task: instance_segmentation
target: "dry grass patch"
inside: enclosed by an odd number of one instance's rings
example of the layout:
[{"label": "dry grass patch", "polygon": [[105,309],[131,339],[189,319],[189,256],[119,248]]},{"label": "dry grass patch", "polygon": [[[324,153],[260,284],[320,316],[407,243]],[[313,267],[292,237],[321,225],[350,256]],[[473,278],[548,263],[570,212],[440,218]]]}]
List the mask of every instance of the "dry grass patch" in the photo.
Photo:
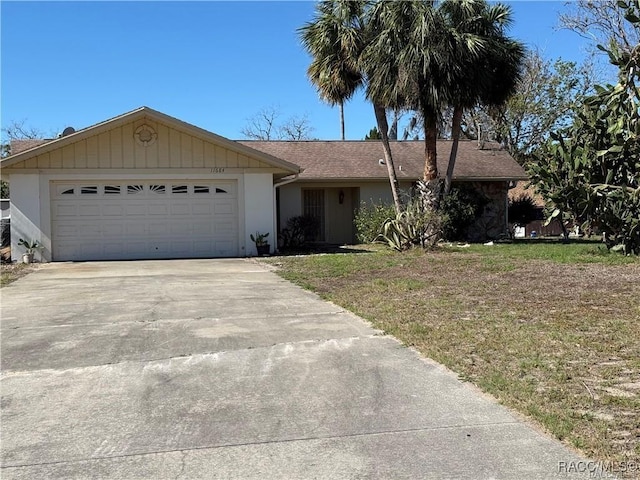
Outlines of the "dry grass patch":
[{"label": "dry grass patch", "polygon": [[38,267],[34,264],[27,265],[20,263],[9,263],[0,265],[0,287],[3,287],[11,283],[21,277],[26,275]]},{"label": "dry grass patch", "polygon": [[590,457],[613,462],[640,462],[640,260],[605,253],[593,245],[525,245],[476,246],[462,250],[446,249],[427,253],[417,250],[400,254],[374,248],[370,253],[277,258],[269,261],[277,264],[281,275],[319,293],[326,298],[372,321],[374,325],[447,366],[509,406],[536,420],[558,438],[580,449]]}]

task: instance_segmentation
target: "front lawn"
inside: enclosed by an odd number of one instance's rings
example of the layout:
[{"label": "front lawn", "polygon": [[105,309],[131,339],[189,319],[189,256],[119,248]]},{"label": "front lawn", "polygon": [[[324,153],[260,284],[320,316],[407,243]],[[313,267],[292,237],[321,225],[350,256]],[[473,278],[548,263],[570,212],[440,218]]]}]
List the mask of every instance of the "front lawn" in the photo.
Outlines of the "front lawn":
[{"label": "front lawn", "polygon": [[432,252],[417,250],[399,253],[380,247],[360,247],[352,253],[270,258],[266,261],[277,266],[280,275],[370,320],[374,325],[457,372],[461,378],[472,382],[505,404],[534,419],[556,437],[578,448],[594,459],[638,466],[640,453],[640,259],[611,254],[597,244],[587,242],[564,245],[556,243],[533,243],[526,242],[488,246],[444,247]]}]

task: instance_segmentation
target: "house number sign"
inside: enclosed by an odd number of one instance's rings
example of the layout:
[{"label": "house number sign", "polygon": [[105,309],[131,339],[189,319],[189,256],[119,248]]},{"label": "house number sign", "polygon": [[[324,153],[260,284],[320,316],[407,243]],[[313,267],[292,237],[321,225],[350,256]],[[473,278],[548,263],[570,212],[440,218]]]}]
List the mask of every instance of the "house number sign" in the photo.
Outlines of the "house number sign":
[{"label": "house number sign", "polygon": [[223,167],[214,167],[210,169],[210,173],[223,173],[225,172],[225,168]]}]

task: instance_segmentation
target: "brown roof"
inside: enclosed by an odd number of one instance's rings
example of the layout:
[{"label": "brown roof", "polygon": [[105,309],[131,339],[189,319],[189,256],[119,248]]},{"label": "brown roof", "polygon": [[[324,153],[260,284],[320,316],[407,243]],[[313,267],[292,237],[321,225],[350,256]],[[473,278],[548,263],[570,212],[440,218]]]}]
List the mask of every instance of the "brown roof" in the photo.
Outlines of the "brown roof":
[{"label": "brown roof", "polygon": [[[300,179],[313,180],[341,179],[346,180],[374,180],[387,178],[387,167],[378,161],[384,158],[382,144],[377,141],[248,141],[242,140],[238,142],[300,166],[305,170],[300,175]],[[519,180],[528,178],[522,168],[507,152],[492,145],[479,150],[475,141],[460,141],[454,172],[454,180]],[[402,141],[390,143],[398,180],[414,180],[422,178],[424,165],[424,141]],[[441,177],[446,173],[451,146],[451,141],[438,141],[438,166]]]},{"label": "brown roof", "polygon": [[14,155],[19,153],[44,144],[49,142],[53,139],[14,139],[10,141],[11,154]]},{"label": "brown roof", "polygon": [[509,200],[513,201],[518,199],[524,196],[528,196],[532,198],[534,202],[537,207],[544,207],[545,203],[544,199],[534,188],[528,181],[519,181],[514,188],[510,189],[508,193]]}]

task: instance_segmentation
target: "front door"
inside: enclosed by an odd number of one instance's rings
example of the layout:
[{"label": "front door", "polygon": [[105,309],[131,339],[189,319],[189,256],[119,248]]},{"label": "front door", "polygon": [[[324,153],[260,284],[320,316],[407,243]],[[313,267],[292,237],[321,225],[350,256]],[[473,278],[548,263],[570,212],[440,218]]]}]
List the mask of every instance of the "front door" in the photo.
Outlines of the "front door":
[{"label": "front door", "polygon": [[319,226],[319,231],[315,240],[323,242],[325,241],[325,189],[305,189],[303,192],[303,215],[307,215],[317,219]]}]

